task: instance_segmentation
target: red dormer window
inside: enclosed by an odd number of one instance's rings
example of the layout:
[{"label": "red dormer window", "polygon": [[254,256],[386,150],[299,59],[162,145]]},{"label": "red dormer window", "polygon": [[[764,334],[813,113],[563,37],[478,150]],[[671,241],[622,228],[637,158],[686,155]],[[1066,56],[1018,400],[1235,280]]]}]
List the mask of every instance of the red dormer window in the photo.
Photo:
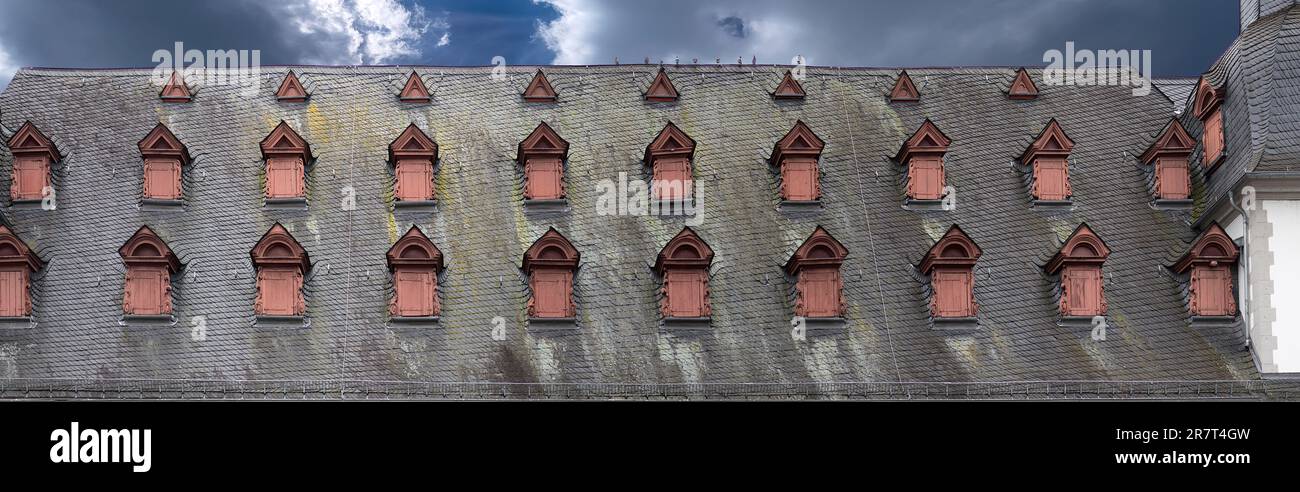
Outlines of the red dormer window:
[{"label": "red dormer window", "polygon": [[679,95],[663,68],[660,68],[656,76],[651,83],[644,96],[646,101],[655,102],[672,102],[678,99]]},{"label": "red dormer window", "polygon": [[276,223],[264,235],[249,253],[257,272],[257,291],[254,307],[255,314],[261,316],[302,316],[305,312],[305,299],[302,291],[305,273],[310,270],[310,262],[307,252],[289,233],[282,225]]},{"label": "red dormer window", "polygon": [[431,100],[430,93],[424,82],[415,71],[412,71],[399,94],[399,101],[407,103],[429,103]]},{"label": "red dormer window", "polygon": [[16,202],[23,201],[40,201],[52,190],[51,177],[51,166],[60,160],[60,155],[56,145],[29,121],[24,123],[8,142],[8,146],[14,158],[11,186],[11,199]]},{"label": "red dormer window", "polygon": [[785,266],[786,273],[796,277],[796,296],[795,315],[811,318],[835,318],[842,317],[845,311],[846,305],[843,295],[843,281],[840,271],[840,266],[848,253],[847,249],[820,226],[813,233],[795,252]]},{"label": "red dormer window", "polygon": [[900,73],[892,89],[889,97],[891,102],[914,102],[919,101],[920,94],[907,72],[905,70]]},{"label": "red dormer window", "polygon": [[124,314],[144,316],[172,314],[171,289],[171,275],[179,271],[181,265],[176,256],[161,238],[156,235],[149,227],[143,225],[118,251],[123,259],[126,269],[123,303]]},{"label": "red dormer window", "polygon": [[30,290],[30,275],[44,267],[44,263],[24,242],[5,226],[0,225],[0,318],[24,318],[31,315],[32,309]]},{"label": "red dormer window", "polygon": [[1235,316],[1237,311],[1232,280],[1232,267],[1236,264],[1239,253],[1234,243],[1217,223],[1211,223],[1210,227],[1194,242],[1188,252],[1173,266],[1173,270],[1181,275],[1190,271],[1190,309],[1193,316],[1227,317]]},{"label": "red dormer window", "polygon": [[1226,95],[1226,85],[1215,87],[1211,86],[1208,80],[1202,77],[1198,83],[1195,96],[1193,111],[1194,115],[1202,122],[1203,128],[1202,140],[1203,146],[1203,165],[1207,171],[1214,169],[1224,155],[1225,145],[1222,113],[1220,107]]},{"label": "red dormer window", "polygon": [[945,184],[944,155],[952,142],[927,118],[915,133],[904,143],[895,157],[896,161],[908,167],[907,196],[910,200],[923,201],[939,200],[943,197]]},{"label": "red dormer window", "polygon": [[438,153],[438,147],[425,133],[412,123],[389,145],[389,161],[394,167],[396,177],[394,194],[395,200],[403,202],[430,201],[435,198],[434,177],[434,166]]},{"label": "red dormer window", "polygon": [[189,103],[192,99],[192,95],[181,74],[178,72],[173,71],[169,79],[160,92],[160,98],[163,102],[172,103]]},{"label": "red dormer window", "polygon": [[774,145],[771,161],[780,168],[781,178],[780,193],[783,201],[815,201],[821,199],[818,162],[820,155],[824,148],[824,141],[814,134],[806,124],[798,120],[792,129]]},{"label": "red dormer window", "polygon": [[711,308],[709,298],[709,269],[713,255],[711,248],[701,240],[695,232],[687,227],[670,240],[660,252],[656,261],[655,268],[663,278],[662,295],[660,310],[663,318],[703,318],[711,316]]},{"label": "red dormer window", "polygon": [[518,160],[524,167],[525,181],[524,196],[526,200],[562,200],[566,194],[564,182],[564,164],[569,146],[568,142],[563,139],[543,121],[518,146]]},{"label": "red dormer window", "polygon": [[782,79],[773,93],[773,97],[777,99],[800,100],[804,98],[806,94],[800,83],[793,77],[791,72],[787,70]]},{"label": "red dormer window", "polygon": [[1056,120],[1052,119],[1040,134],[1021,155],[1020,162],[1032,169],[1032,181],[1031,192],[1035,200],[1049,202],[1069,200],[1072,194],[1069,177],[1069,156],[1074,144],[1065,134]]},{"label": "red dormer window", "polygon": [[523,267],[529,277],[529,285],[532,296],[528,304],[528,317],[533,318],[573,318],[576,314],[576,306],[573,299],[573,279],[579,260],[579,253],[563,235],[552,228],[529,247],[524,256]]},{"label": "red dormer window", "polygon": [[311,159],[310,146],[283,120],[260,144],[262,153],[266,164],[266,173],[265,196],[268,201],[285,200],[305,200],[305,166]]},{"label": "red dormer window", "polygon": [[191,159],[187,149],[165,125],[159,123],[137,144],[143,160],[143,196],[144,200],[179,201],[182,195],[182,166],[189,163]]},{"label": "red dormer window", "polygon": [[289,71],[276,91],[276,97],[278,101],[285,102],[305,102],[308,97],[307,91],[293,71]]},{"label": "red dormer window", "polygon": [[1010,99],[1019,100],[1026,100],[1035,99],[1039,94],[1038,88],[1024,67],[1018,69],[1008,90],[1007,94]]},{"label": "red dormer window", "polygon": [[976,316],[978,308],[973,292],[974,276],[974,266],[983,251],[957,226],[953,225],[927,252],[920,265],[922,273],[929,275],[931,283],[931,316],[937,319],[969,318]]},{"label": "red dormer window", "polygon": [[528,102],[541,102],[549,103],[557,101],[557,93],[543,72],[539,69],[522,94],[523,99]]},{"label": "red dormer window", "polygon": [[1062,317],[1087,317],[1105,315],[1107,306],[1103,290],[1102,266],[1110,252],[1102,240],[1085,224],[1081,224],[1070,236],[1059,251],[1045,267],[1047,273],[1053,275],[1060,274],[1060,309]]},{"label": "red dormer window", "polygon": [[644,162],[652,168],[652,197],[657,200],[683,200],[691,197],[693,188],[693,167],[692,163],[695,142],[670,121],[646,148]]},{"label": "red dormer window", "polygon": [[1177,119],[1172,119],[1152,145],[1142,154],[1141,161],[1148,166],[1153,166],[1155,182],[1155,195],[1158,200],[1190,200],[1191,188],[1188,158],[1196,143],[1187,133]]},{"label": "red dormer window", "polygon": [[433,317],[440,315],[440,306],[438,300],[437,277],[442,268],[442,255],[440,251],[419,228],[414,226],[387,251],[387,259],[394,286],[394,296],[390,303],[390,314],[395,317]]}]

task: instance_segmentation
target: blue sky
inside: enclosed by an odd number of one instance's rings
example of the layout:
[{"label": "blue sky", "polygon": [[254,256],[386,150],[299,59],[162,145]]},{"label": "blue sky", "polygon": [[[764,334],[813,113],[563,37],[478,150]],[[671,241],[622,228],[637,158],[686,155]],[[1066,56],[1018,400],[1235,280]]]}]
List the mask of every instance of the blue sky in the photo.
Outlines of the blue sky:
[{"label": "blue sky", "polygon": [[789,63],[792,56],[803,55],[814,65],[911,67],[966,65],[1042,66],[1044,50],[1063,50],[1066,40],[1086,49],[1151,49],[1156,76],[1197,75],[1215,59],[1238,33],[1237,3],[1230,0],[992,0],[970,1],[920,0],[895,1],[833,0],[794,2],[786,0],[658,0],[654,2],[583,0],[277,0],[172,1],[144,0],[0,0],[0,86],[6,85],[13,71],[22,66],[87,67],[149,67],[152,53],[182,41],[187,49],[259,49],[263,64],[391,64],[490,65],[493,56],[503,56],[509,64],[607,64],[617,57],[624,63],[699,59],[702,63],[756,59],[760,63]]}]

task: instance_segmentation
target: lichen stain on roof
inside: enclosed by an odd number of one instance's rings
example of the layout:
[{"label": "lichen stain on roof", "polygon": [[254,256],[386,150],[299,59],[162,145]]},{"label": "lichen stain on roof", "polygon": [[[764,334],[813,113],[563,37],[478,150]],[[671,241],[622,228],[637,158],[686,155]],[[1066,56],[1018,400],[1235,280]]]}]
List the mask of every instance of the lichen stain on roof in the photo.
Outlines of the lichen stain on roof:
[{"label": "lichen stain on roof", "polygon": [[706,352],[703,342],[698,338],[690,338],[668,335],[657,337],[657,354],[661,361],[676,369],[680,376],[681,381],[687,383],[699,383],[705,381],[705,371],[707,367],[707,361],[704,356]]}]

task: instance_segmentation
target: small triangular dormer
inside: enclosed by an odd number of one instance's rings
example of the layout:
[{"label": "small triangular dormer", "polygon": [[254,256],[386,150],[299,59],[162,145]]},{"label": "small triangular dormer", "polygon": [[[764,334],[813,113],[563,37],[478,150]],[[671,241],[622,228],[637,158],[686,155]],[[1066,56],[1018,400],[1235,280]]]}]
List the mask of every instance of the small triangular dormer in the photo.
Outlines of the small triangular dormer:
[{"label": "small triangular dormer", "polygon": [[394,287],[394,295],[390,302],[390,315],[399,318],[424,318],[437,316],[441,313],[438,298],[437,277],[443,266],[443,255],[433,242],[416,226],[412,226],[387,252],[387,262],[392,275]]},{"label": "small triangular dormer", "polygon": [[147,226],[143,226],[118,249],[126,268],[123,302],[123,311],[126,315],[145,316],[166,315],[172,313],[171,290],[171,275],[179,271],[181,266],[177,257],[162,239]]},{"label": "small triangular dormer", "polygon": [[310,270],[311,266],[307,251],[300,244],[278,221],[262,237],[250,251],[250,257],[257,272],[256,283],[257,288],[254,309],[255,315],[276,317],[301,316],[305,313],[305,299],[302,291],[305,273]]},{"label": "small triangular dormer", "polygon": [[678,100],[679,94],[669,79],[664,68],[661,67],[653,80],[644,96],[646,101],[655,102],[671,102]]},{"label": "small triangular dormer", "polygon": [[707,318],[711,315],[709,284],[709,268],[714,255],[712,250],[690,227],[685,227],[662,248],[656,260],[655,269],[662,277],[660,311],[665,320],[683,320]]},{"label": "small triangular dormer", "polygon": [[431,100],[430,94],[424,82],[415,71],[412,71],[399,94],[399,100],[408,103],[429,103]]},{"label": "small triangular dormer", "polygon": [[1031,193],[1037,202],[1067,202],[1073,194],[1069,179],[1069,155],[1075,144],[1066,135],[1057,121],[1053,118],[1022,154],[1020,158],[1021,164],[1030,167],[1032,174]]},{"label": "small triangular dormer", "polygon": [[812,202],[820,199],[819,158],[824,148],[824,141],[819,137],[800,119],[789,132],[774,145],[770,162],[779,168],[781,179],[779,189],[782,200],[789,202]]},{"label": "small triangular dormer", "polygon": [[524,196],[526,200],[560,200],[566,196],[564,181],[564,161],[567,157],[569,143],[558,135],[547,123],[541,122],[526,138],[519,143],[517,153],[517,161],[524,167],[525,183]]},{"label": "small triangular dormer", "polygon": [[163,102],[176,103],[186,103],[192,101],[192,96],[189,88],[184,82],[183,78],[179,72],[173,71],[168,82],[165,84],[160,92],[160,98]]},{"label": "small triangular dormer", "polygon": [[843,295],[843,279],[840,268],[849,251],[819,225],[815,230],[794,253],[784,267],[786,273],[795,277],[796,302],[794,315],[810,318],[838,318],[843,316],[847,305]]},{"label": "small triangular dormer", "polygon": [[913,135],[903,143],[895,158],[900,165],[907,166],[907,196],[911,201],[931,201],[940,200],[943,196],[946,179],[943,157],[952,141],[937,128],[932,121],[927,118]]},{"label": "small triangular dormer", "polygon": [[1106,313],[1107,305],[1103,290],[1104,286],[1102,266],[1111,252],[1098,235],[1094,233],[1086,223],[1081,223],[1066,240],[1060,249],[1044,267],[1047,274],[1060,276],[1059,293],[1059,304],[1061,315],[1065,318],[1101,316]]},{"label": "small triangular dormer", "polygon": [[557,93],[543,72],[539,69],[522,94],[523,99],[528,102],[555,102],[557,99]]},{"label": "small triangular dormer", "polygon": [[1190,175],[1188,159],[1196,144],[1195,140],[1190,137],[1177,118],[1173,118],[1147,150],[1139,157],[1142,163],[1152,168],[1156,199],[1160,201],[1176,200],[1181,201],[1190,200],[1191,188]]},{"label": "small triangular dormer", "polygon": [[652,199],[669,201],[674,200],[684,200],[693,196],[693,154],[696,145],[695,141],[678,128],[675,124],[669,121],[661,131],[645,150],[644,163],[652,168]]},{"label": "small triangular dormer", "polygon": [[1189,308],[1193,316],[1214,317],[1232,317],[1236,315],[1237,309],[1233,285],[1233,267],[1238,261],[1239,251],[1236,245],[1221,227],[1213,221],[1208,228],[1194,241],[1188,250],[1171,268],[1175,273],[1184,274],[1190,271]]},{"label": "small triangular dormer", "polygon": [[787,70],[772,95],[777,99],[803,99],[806,94],[800,83],[792,76],[792,72]]},{"label": "small triangular dormer", "polygon": [[52,165],[60,160],[61,156],[55,144],[30,122],[26,121],[9,139],[8,146],[13,158],[13,172],[11,178],[11,199],[16,202],[41,201],[46,195],[46,189],[53,190],[51,173]]},{"label": "small triangular dormer", "polygon": [[1009,99],[1024,100],[1034,99],[1040,94],[1035,84],[1025,68],[1021,67],[1017,71],[1007,93]]},{"label": "small triangular dormer", "polygon": [[936,320],[946,320],[975,317],[978,309],[973,292],[974,276],[974,266],[982,254],[981,248],[955,224],[927,251],[920,264],[921,272],[929,276],[931,284],[931,316]]},{"label": "small triangular dormer", "polygon": [[32,273],[41,270],[45,264],[17,235],[4,225],[0,225],[0,319],[11,318],[25,318],[31,315],[32,307],[30,292],[30,282]]},{"label": "small triangular dormer", "polygon": [[906,70],[903,70],[898,77],[890,93],[889,97],[891,102],[914,102],[919,101],[920,94]]},{"label": "small triangular dormer", "polygon": [[555,319],[573,318],[576,313],[576,305],[573,298],[573,287],[574,275],[580,259],[580,254],[570,241],[552,227],[527,249],[524,255],[522,267],[528,276],[531,295],[527,307],[529,318]]},{"label": "small triangular dormer", "polygon": [[291,70],[287,74],[278,88],[276,92],[277,100],[284,102],[303,102],[307,100],[308,96],[307,91],[299,80],[295,73]]},{"label": "small triangular dormer", "polygon": [[143,179],[143,198],[147,201],[160,201],[169,203],[180,200],[182,195],[182,168],[192,160],[188,150],[164,124],[159,123],[137,144],[144,164]]},{"label": "small triangular dormer", "polygon": [[277,126],[260,144],[261,149],[266,165],[266,183],[265,188],[266,198],[270,200],[300,200],[305,198],[305,167],[312,159],[310,145],[282,120]]},{"label": "small triangular dormer", "polygon": [[437,158],[438,146],[412,122],[389,146],[389,163],[393,165],[396,178],[395,182],[394,199],[400,202],[425,202],[433,200],[436,195],[434,184],[434,164]]}]

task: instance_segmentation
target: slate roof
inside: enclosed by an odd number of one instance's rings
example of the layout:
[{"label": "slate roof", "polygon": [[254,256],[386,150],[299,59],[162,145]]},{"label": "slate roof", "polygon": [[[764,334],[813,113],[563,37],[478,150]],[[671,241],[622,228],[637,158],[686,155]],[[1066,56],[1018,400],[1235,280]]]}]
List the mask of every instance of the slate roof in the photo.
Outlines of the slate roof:
[{"label": "slate roof", "polygon": [[[33,281],[35,327],[0,331],[0,389],[46,385],[104,391],[124,386],[173,389],[183,380],[213,392],[290,392],[368,384],[407,396],[469,386],[475,395],[839,397],[927,394],[990,386],[1068,396],[1073,388],[1123,396],[1126,387],[1168,388],[1230,388],[1221,382],[1259,380],[1239,329],[1206,330],[1190,327],[1181,283],[1164,268],[1196,235],[1184,214],[1154,211],[1137,158],[1171,118],[1165,95],[1132,96],[1130,87],[1041,87],[1037,100],[1008,100],[1014,68],[908,69],[923,95],[918,103],[887,103],[898,70],[808,68],[802,102],[770,98],[786,67],[715,65],[666,67],[681,96],[676,103],[648,103],[640,97],[659,67],[625,66],[543,67],[562,103],[528,104],[518,96],[539,67],[512,67],[507,81],[493,80],[487,68],[416,67],[432,92],[431,104],[403,104],[396,98],[412,67],[264,67],[256,97],[246,99],[237,87],[200,87],[189,104],[162,104],[146,70],[21,69],[0,98],[0,121],[6,134],[31,119],[67,156],[55,169],[58,209],[50,211],[3,208],[3,219],[50,264]],[[598,180],[647,179],[642,150],[670,120],[698,142],[694,160],[703,220],[691,226],[715,251],[711,282],[713,321],[707,332],[679,332],[659,327],[654,256],[685,224],[683,217],[597,216]],[[797,340],[790,333],[794,293],[780,266],[819,224],[850,250],[844,266],[847,327]],[[1053,282],[1040,268],[1084,220],[1112,247],[1105,269],[1110,330],[1106,341],[1092,341],[1087,328],[1060,327]],[[954,222],[983,248],[975,280],[981,328],[970,334],[943,334],[930,328],[925,282],[915,265]],[[295,330],[254,325],[254,273],[246,252],[277,220],[290,230],[314,261],[305,283],[308,327]],[[115,248],[146,223],[164,239],[185,265],[174,281],[175,326],[139,327],[120,324],[123,268]],[[565,235],[583,255],[576,277],[577,330],[552,332],[525,328],[527,288],[519,267],[524,250],[552,226]],[[445,255],[439,326],[411,328],[385,323],[390,287],[384,252],[412,225],[420,226]],[[928,116],[953,142],[946,156],[947,182],[957,188],[957,208],[951,212],[904,210],[904,170],[889,158]],[[566,177],[571,211],[553,216],[527,213],[522,205],[522,170],[513,160],[517,143],[543,120],[571,144]],[[307,177],[309,208],[304,211],[263,209],[259,142],[283,119],[311,144],[317,158]],[[821,158],[823,209],[810,213],[785,213],[778,208],[777,176],[767,161],[771,148],[800,119],[827,143]],[[1070,161],[1075,207],[1062,213],[1033,210],[1017,157],[1053,117],[1076,143]],[[394,209],[385,147],[412,121],[439,145],[436,211]],[[141,164],[135,143],[162,120],[195,156],[184,175],[183,212],[140,210]],[[273,92],[291,68],[313,94],[308,104],[277,103]],[[8,181],[12,157],[0,150],[0,182]],[[341,207],[345,186],[356,192],[355,211]],[[493,339],[494,316],[505,321],[505,341]],[[1228,115],[1243,101],[1230,93]]]}]

